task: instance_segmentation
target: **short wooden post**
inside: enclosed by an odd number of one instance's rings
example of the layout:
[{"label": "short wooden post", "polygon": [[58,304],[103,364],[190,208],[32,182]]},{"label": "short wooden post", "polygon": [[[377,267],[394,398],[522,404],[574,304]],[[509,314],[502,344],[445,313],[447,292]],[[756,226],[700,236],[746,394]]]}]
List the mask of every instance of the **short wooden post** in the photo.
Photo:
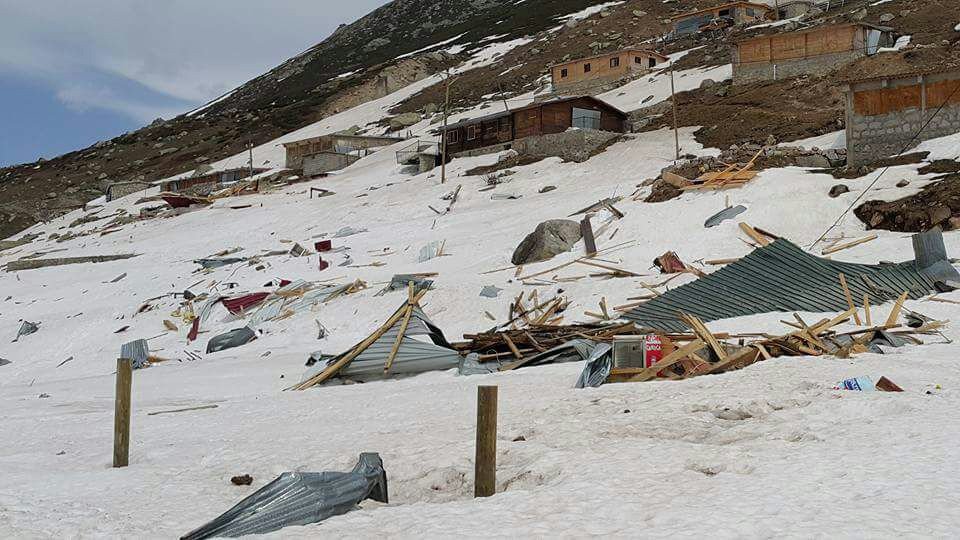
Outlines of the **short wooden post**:
[{"label": "short wooden post", "polygon": [[488,497],[494,495],[496,491],[496,454],[498,386],[479,386],[477,401],[476,451],[475,460],[475,497]]},{"label": "short wooden post", "polygon": [[132,361],[128,359],[117,359],[115,406],[113,468],[128,466],[129,458],[130,425],[132,373]]},{"label": "short wooden post", "polygon": [[580,223],[581,233],[584,240],[585,250],[588,257],[597,255],[597,249],[590,216],[586,216]]}]

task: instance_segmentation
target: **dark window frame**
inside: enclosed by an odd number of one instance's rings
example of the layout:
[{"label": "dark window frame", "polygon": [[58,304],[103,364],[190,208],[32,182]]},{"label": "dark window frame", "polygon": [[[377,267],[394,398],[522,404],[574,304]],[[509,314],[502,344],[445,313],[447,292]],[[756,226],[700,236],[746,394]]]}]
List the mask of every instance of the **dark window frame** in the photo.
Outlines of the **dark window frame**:
[{"label": "dark window frame", "polygon": [[560,76],[561,78],[565,78],[569,76],[568,69],[566,68],[562,68],[560,71]]},{"label": "dark window frame", "polygon": [[459,130],[454,129],[446,131],[446,144],[456,144],[460,142]]},{"label": "dark window frame", "polygon": [[610,68],[616,68],[620,66],[620,58],[618,57],[611,57],[609,63],[610,61]]},{"label": "dark window frame", "polygon": [[480,137],[479,133],[483,133],[479,125],[470,125],[466,127],[466,140],[469,141],[475,140]]},{"label": "dark window frame", "polygon": [[585,73],[589,73],[592,71],[592,67],[591,63],[585,63],[583,68],[584,72]]}]

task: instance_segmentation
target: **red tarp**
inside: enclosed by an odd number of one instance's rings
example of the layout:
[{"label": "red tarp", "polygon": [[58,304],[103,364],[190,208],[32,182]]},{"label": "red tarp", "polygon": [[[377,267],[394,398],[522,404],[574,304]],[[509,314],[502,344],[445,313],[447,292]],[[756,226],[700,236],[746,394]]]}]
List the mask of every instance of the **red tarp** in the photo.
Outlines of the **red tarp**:
[{"label": "red tarp", "polygon": [[242,315],[245,311],[262,303],[270,294],[266,292],[260,292],[232,298],[225,298],[221,300],[223,304],[229,312],[235,315]]}]

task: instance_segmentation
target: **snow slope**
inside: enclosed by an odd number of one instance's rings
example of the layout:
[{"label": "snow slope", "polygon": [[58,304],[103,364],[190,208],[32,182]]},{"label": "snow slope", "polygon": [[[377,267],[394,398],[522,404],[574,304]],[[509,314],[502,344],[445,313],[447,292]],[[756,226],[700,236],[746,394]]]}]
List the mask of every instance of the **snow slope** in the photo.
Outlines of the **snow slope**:
[{"label": "snow slope", "polygon": [[[0,264],[34,253],[64,250],[45,257],[140,253],[130,260],[0,274],[0,356],[13,362],[0,368],[0,432],[7,434],[0,458],[0,535],[10,538],[89,537],[169,538],[179,536],[213,518],[284,471],[347,470],[361,451],[381,452],[389,476],[391,505],[373,504],[315,526],[286,529],[272,537],[617,536],[672,537],[951,536],[960,524],[955,498],[960,476],[954,455],[960,428],[953,416],[960,402],[957,348],[934,335],[928,345],[850,359],[788,358],[757,364],[743,371],[688,380],[573,389],[581,363],[476,377],[437,372],[400,380],[282,392],[301,377],[310,352],[341,352],[368,335],[403,301],[403,293],[374,296],[395,272],[437,272],[436,289],[425,297],[424,309],[451,339],[492,326],[484,311],[505,319],[510,299],[525,290],[512,271],[483,273],[508,266],[512,250],[541,220],[560,218],[607,196],[631,194],[644,180],[655,177],[674,153],[672,132],[656,131],[631,136],[583,164],[563,163],[554,158],[521,167],[493,192],[479,192],[484,180],[464,173],[498,156],[457,159],[448,167],[448,184],[439,184],[439,172],[407,176],[395,164],[396,145],[373,154],[330,178],[283,188],[278,192],[231,199],[176,217],[138,222],[106,236],[90,235],[59,243],[46,239],[0,254]],[[573,301],[565,321],[587,320],[601,298],[616,306],[661,279],[651,268],[653,258],[671,249],[688,262],[742,256],[751,249],[739,239],[736,220],[705,230],[702,222],[729,203],[748,206],[741,219],[805,246],[814,241],[874,177],[844,181],[853,191],[833,200],[825,195],[836,180],[798,168],[766,170],[745,188],[721,193],[689,193],[666,203],[619,202],[625,216],[599,235],[600,248],[626,243],[603,257],[644,277],[612,280],[589,279],[536,288],[542,298],[562,291]],[[199,340],[188,346],[184,322],[172,315],[180,301],[169,296],[152,302],[156,309],[136,313],[146,300],[183,289],[231,295],[258,290],[273,278],[369,282],[370,288],[262,327],[264,334],[247,346],[209,355],[201,352],[210,336],[243,325],[219,311],[203,326]],[[115,358],[122,342],[150,337],[151,352],[172,360],[135,373],[130,468],[110,469]],[[474,386],[500,384],[498,496],[472,500]],[[193,260],[239,246],[239,257],[307,245],[346,226],[365,227],[368,232],[333,241],[349,250],[354,266],[383,262],[385,266],[344,267],[342,252],[320,273],[313,258],[268,257],[260,265],[239,265],[198,273]],[[378,120],[393,103],[431,82],[422,81],[394,95],[343,113],[281,139],[290,140]],[[878,240],[835,255],[838,260],[870,262],[913,258],[908,237],[880,231]],[[870,198],[901,197],[929,182],[911,165],[894,167],[880,180]],[[830,390],[838,380],[856,375],[887,376],[908,390],[905,394],[853,393]],[[777,313],[710,324],[717,331],[786,332]],[[919,301],[906,306],[936,318],[957,320],[956,305]],[[452,213],[440,217],[428,208],[458,185],[464,186]],[[66,228],[79,211],[31,231],[36,232],[88,231],[102,223]],[[627,106],[645,93],[662,95],[660,75],[648,89],[638,80],[623,96]],[[679,132],[684,153],[717,155],[693,140],[694,127]],[[421,246],[444,239],[447,256],[418,263]],[[577,258],[584,248],[578,244],[571,253],[523,269],[532,274]],[[863,236],[864,226],[850,214],[831,235]],[[11,343],[21,319],[42,323],[38,332]],[[255,150],[257,159],[281,160],[275,142]],[[134,207],[133,197],[105,204],[101,214]],[[256,479],[251,487],[230,486],[229,477],[247,473]],[[505,289],[498,299],[478,297],[484,284]],[[148,413],[203,405],[218,407],[159,416]],[[947,233],[948,252],[960,255],[960,234]],[[955,138],[925,143],[946,156]],[[546,276],[583,276],[589,272],[571,266]],[[310,200],[309,187],[332,189],[334,196]],[[494,192],[522,195],[518,200],[490,200]],[[724,67],[688,78],[722,77]],[[330,331],[318,341],[316,319]],[[178,332],[164,331],[163,320],[176,322]],[[908,189],[894,188],[901,178],[911,181]],[[960,293],[941,295],[960,302]]]}]

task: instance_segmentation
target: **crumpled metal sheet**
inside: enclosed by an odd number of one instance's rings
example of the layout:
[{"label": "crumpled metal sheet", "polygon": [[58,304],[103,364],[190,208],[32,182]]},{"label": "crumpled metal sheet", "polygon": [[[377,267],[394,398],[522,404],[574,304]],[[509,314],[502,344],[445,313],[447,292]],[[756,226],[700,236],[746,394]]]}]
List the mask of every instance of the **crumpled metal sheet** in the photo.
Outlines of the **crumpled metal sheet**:
[{"label": "crumpled metal sheet", "polygon": [[320,522],[330,517],[347,513],[367,499],[388,503],[387,477],[380,456],[376,453],[361,453],[357,465],[349,472],[333,472],[311,473],[287,472],[246,498],[213,521],[183,536],[180,540],[199,540],[214,537],[224,537],[233,538],[248,535],[269,533],[290,526],[301,526]]},{"label": "crumpled metal sheet", "polygon": [[35,323],[23,320],[17,334],[13,342],[17,342],[20,338],[20,337],[32,334],[38,331],[41,323]]},{"label": "crumpled metal sheet", "polygon": [[914,261],[897,264],[870,265],[839,262],[814,256],[788,241],[780,239],[707,276],[669,291],[625,313],[623,317],[643,327],[670,332],[683,332],[688,328],[678,317],[679,312],[693,315],[706,322],[754,314],[802,311],[817,313],[846,311],[848,307],[837,276],[844,273],[855,303],[860,306],[865,293],[875,305],[894,300],[906,290],[914,300],[936,290],[935,279],[921,270]]},{"label": "crumpled metal sheet", "polygon": [[704,224],[704,228],[711,228],[716,226],[727,220],[730,220],[746,211],[746,207],[742,205],[731,207],[729,207],[721,211],[707,219]]},{"label": "crumpled metal sheet", "polygon": [[480,294],[481,297],[493,298],[497,298],[504,289],[498,287],[493,285],[487,285],[482,287]]},{"label": "crumpled metal sheet", "polygon": [[363,233],[367,232],[369,231],[365,228],[360,227],[356,228],[351,226],[347,226],[340,229],[334,234],[333,238],[341,238]]},{"label": "crumpled metal sheet", "polygon": [[612,365],[612,345],[605,343],[599,343],[593,350],[589,357],[583,371],[581,373],[575,386],[576,388],[599,387],[605,382],[611,373]]},{"label": "crumpled metal sheet", "polygon": [[242,258],[207,258],[205,259],[200,259],[194,260],[194,263],[199,265],[205,269],[213,269],[244,262],[248,259]]},{"label": "crumpled metal sheet", "polygon": [[120,358],[131,360],[133,369],[140,369],[147,365],[149,361],[149,345],[145,339],[139,339],[134,341],[126,343],[121,346]]},{"label": "crumpled metal sheet", "polygon": [[214,337],[210,339],[207,346],[206,352],[207,354],[241,346],[257,338],[255,332],[247,326],[245,326]]}]

